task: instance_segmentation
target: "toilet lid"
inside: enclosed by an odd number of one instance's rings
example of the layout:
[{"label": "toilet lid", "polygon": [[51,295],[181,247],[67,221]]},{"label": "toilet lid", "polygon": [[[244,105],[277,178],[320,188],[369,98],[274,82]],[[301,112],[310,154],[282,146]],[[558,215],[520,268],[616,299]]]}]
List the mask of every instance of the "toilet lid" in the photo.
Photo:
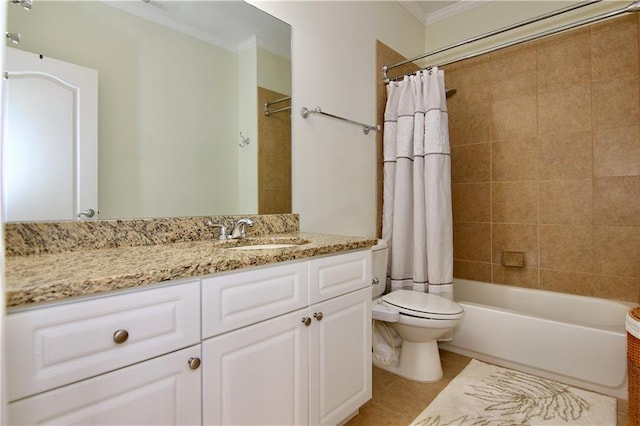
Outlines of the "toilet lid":
[{"label": "toilet lid", "polygon": [[412,290],[397,290],[383,296],[382,299],[387,303],[399,309],[401,313],[424,318],[437,319],[454,319],[461,318],[464,313],[463,307],[449,299],[443,297]]}]

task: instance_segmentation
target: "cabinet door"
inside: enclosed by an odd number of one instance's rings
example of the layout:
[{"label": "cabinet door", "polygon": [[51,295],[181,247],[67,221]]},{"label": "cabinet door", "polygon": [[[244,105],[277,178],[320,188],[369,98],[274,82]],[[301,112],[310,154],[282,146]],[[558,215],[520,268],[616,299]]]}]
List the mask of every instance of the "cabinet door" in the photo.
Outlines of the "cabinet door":
[{"label": "cabinet door", "polygon": [[308,343],[309,329],[302,320],[308,311],[304,309],[203,341],[203,423],[209,425],[299,425],[308,423]]},{"label": "cabinet door", "polygon": [[310,329],[310,386],[309,423],[314,425],[321,424],[338,424],[372,397],[371,378],[371,289],[367,288],[309,307],[313,320]]},{"label": "cabinet door", "polygon": [[188,363],[189,358],[200,358],[200,344],[173,353],[103,375],[8,404],[8,423],[14,425],[54,424],[109,425],[125,425],[148,424],[162,425],[179,424],[201,424],[201,374],[199,368],[191,369]]}]

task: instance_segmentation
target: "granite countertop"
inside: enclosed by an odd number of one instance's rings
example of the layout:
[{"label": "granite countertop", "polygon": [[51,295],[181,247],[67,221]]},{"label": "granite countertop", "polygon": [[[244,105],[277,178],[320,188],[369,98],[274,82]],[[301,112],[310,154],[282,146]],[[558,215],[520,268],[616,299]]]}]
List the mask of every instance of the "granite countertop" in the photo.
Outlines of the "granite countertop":
[{"label": "granite countertop", "polygon": [[[90,250],[20,256],[6,256],[5,261],[5,287],[7,308],[54,301],[137,287],[172,280],[184,279],[247,268],[371,247],[377,243],[377,239],[369,238],[303,233],[292,233],[271,236],[228,241],[200,241],[128,247],[94,249]],[[292,247],[254,250],[229,249],[237,245],[283,243],[305,242]]]}]

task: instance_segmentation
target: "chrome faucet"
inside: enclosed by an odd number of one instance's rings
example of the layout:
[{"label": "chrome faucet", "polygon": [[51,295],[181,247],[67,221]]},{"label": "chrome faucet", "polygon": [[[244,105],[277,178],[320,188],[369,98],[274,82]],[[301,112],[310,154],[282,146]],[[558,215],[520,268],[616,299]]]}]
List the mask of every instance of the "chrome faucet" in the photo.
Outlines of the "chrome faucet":
[{"label": "chrome faucet", "polygon": [[246,237],[245,224],[251,227],[254,225],[254,221],[248,218],[242,218],[233,224],[231,232],[229,233],[226,226],[223,224],[215,223],[210,219],[205,223],[209,226],[214,227],[220,227],[220,232],[218,238],[219,240],[224,241],[234,239],[242,239]]},{"label": "chrome faucet", "polygon": [[253,227],[254,221],[248,218],[241,218],[233,225],[231,233],[228,239],[235,239],[239,238],[242,239],[246,237],[245,226],[246,225]]}]

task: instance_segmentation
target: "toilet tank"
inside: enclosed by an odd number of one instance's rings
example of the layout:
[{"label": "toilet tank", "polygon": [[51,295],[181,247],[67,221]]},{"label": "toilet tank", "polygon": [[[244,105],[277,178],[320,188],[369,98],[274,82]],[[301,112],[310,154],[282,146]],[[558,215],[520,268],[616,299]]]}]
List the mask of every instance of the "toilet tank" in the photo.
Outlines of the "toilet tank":
[{"label": "toilet tank", "polygon": [[374,298],[383,294],[386,287],[386,280],[389,248],[385,240],[379,239],[377,244],[372,249],[372,277],[373,281],[372,290],[372,295]]}]

